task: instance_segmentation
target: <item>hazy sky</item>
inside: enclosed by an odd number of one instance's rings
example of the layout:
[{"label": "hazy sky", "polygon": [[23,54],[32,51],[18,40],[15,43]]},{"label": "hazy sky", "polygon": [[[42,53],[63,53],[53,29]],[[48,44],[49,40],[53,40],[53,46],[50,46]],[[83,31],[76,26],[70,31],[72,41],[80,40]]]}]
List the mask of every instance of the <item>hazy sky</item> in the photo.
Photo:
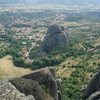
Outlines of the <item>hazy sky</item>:
[{"label": "hazy sky", "polygon": [[88,3],[92,4],[96,4],[100,3],[100,0],[0,0],[0,4],[5,4],[10,3],[8,4],[13,3],[13,4],[16,3],[60,3],[73,4],[84,4]]}]

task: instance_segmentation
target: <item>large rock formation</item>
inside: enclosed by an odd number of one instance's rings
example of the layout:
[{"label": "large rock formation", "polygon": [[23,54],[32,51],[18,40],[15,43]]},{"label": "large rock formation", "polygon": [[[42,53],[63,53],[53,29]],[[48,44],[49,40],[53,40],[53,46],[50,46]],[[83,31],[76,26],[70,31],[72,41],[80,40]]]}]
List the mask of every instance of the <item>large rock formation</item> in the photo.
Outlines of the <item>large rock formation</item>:
[{"label": "large rock formation", "polygon": [[33,96],[29,95],[30,96],[25,96],[25,94],[20,93],[10,82],[2,81],[0,81],[0,100],[35,100]]},{"label": "large rock formation", "polygon": [[50,97],[51,95],[54,99],[55,100],[61,100],[61,95],[59,87],[60,87],[58,83],[59,83],[56,79],[54,71],[51,67],[51,69],[46,68],[40,69],[35,71],[31,74],[23,76],[22,78],[26,79],[30,79],[34,80],[40,84],[38,85],[44,85],[42,84],[47,85],[47,88],[48,86]]},{"label": "large rock formation", "polygon": [[45,55],[45,54],[50,52],[53,48],[60,47],[68,45],[69,41],[68,33],[63,26],[61,26],[54,24],[56,25],[52,25],[49,27],[43,42],[42,43],[38,51],[38,55]]},{"label": "large rock formation", "polygon": [[[51,68],[52,69],[48,68],[50,69],[46,68],[42,68],[44,69],[40,69],[35,71],[31,74],[26,75],[21,78],[17,78],[11,79],[8,81],[0,81],[0,100],[61,100],[61,95],[60,88],[61,88],[58,80],[56,80],[55,74],[53,69]],[[43,86],[44,88],[41,87]]]},{"label": "large rock formation", "polygon": [[33,95],[35,99],[36,100],[52,100],[43,90],[36,81],[34,81],[30,79],[17,78],[10,80],[10,81],[20,92],[25,94],[26,96],[31,95]]},{"label": "large rock formation", "polygon": [[91,94],[87,100],[100,100],[100,91],[96,91],[95,93]]},{"label": "large rock formation", "polygon": [[83,96],[83,100],[100,100],[100,71],[99,73],[94,76],[94,77],[90,82],[85,91]]}]

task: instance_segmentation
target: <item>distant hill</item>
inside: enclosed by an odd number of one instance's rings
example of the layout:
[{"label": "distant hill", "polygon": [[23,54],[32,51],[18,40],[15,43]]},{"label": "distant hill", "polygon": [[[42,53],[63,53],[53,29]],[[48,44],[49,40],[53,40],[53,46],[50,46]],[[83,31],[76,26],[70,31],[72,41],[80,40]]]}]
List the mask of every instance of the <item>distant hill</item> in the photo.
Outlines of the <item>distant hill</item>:
[{"label": "distant hill", "polygon": [[15,4],[20,3],[18,4],[23,3],[51,3],[55,4],[54,3],[59,4],[63,3],[61,4],[68,4],[72,5],[76,4],[74,5],[78,5],[82,4],[80,5],[89,4],[96,4],[100,3],[100,0],[0,0],[0,4]]}]

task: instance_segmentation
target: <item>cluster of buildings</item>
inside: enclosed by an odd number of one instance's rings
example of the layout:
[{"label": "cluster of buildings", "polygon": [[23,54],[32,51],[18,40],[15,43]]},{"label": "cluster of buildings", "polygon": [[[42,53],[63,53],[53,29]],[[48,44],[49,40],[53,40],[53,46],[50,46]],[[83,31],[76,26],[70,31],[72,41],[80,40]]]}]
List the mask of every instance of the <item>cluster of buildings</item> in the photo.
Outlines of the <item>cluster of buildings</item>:
[{"label": "cluster of buildings", "polygon": [[3,24],[1,22],[0,25],[0,35],[4,35],[5,33],[5,28]]}]

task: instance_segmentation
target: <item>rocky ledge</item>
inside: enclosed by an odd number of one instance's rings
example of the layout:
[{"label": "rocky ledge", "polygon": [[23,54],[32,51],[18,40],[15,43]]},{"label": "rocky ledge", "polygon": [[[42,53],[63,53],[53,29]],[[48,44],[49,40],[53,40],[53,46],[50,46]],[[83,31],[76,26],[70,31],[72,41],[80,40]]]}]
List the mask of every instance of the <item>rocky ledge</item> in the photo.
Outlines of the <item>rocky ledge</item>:
[{"label": "rocky ledge", "polygon": [[35,100],[33,96],[31,96],[33,95],[25,96],[25,94],[19,92],[10,82],[4,81],[0,81],[0,100]]},{"label": "rocky ledge", "polygon": [[22,77],[11,79],[7,81],[0,81],[0,100],[61,100],[61,95],[59,82],[60,81],[56,80],[56,75],[55,77],[54,70],[52,69],[45,68],[41,69],[38,70],[34,71],[33,72],[33,73],[26,75]]}]

